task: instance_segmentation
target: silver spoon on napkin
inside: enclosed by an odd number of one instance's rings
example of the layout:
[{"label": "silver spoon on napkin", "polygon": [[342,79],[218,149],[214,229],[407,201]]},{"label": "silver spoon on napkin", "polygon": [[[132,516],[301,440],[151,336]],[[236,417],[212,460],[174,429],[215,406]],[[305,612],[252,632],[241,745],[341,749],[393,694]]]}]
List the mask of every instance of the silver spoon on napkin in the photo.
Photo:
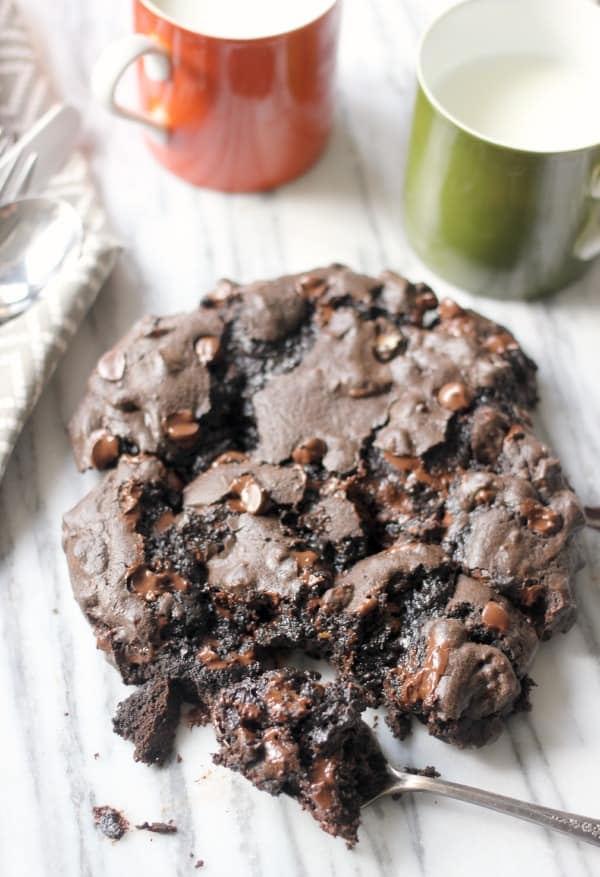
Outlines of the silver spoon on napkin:
[{"label": "silver spoon on napkin", "polygon": [[18,142],[9,147],[10,139],[4,131],[0,132],[0,204],[10,198],[12,202],[0,206],[0,324],[23,313],[67,264],[79,255],[83,238],[83,228],[79,216],[68,203],[45,198],[13,199],[22,198],[36,186],[43,185],[52,174],[61,167],[72,149],[80,128],[79,114],[74,108],[58,104],[40,118]]},{"label": "silver spoon on napkin", "polygon": [[480,789],[439,779],[426,773],[417,773],[398,770],[388,765],[389,782],[379,794],[365,803],[362,807],[366,807],[383,797],[396,795],[406,792],[427,792],[473,804],[504,813],[565,834],[573,838],[600,846],[600,820],[595,819],[522,801]]},{"label": "silver spoon on napkin", "polygon": [[17,316],[27,309],[56,276],[73,260],[79,256],[83,239],[83,227],[79,215],[67,202],[43,198],[30,198],[0,207],[0,324]]}]

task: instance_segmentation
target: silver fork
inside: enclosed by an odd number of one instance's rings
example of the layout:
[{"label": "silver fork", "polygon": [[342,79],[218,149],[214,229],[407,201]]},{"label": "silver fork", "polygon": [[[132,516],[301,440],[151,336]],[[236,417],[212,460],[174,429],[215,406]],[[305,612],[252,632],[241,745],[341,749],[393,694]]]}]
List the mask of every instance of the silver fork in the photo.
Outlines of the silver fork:
[{"label": "silver fork", "polygon": [[[26,195],[29,191],[33,175],[37,162],[37,153],[30,153],[25,157],[21,154],[17,154],[13,161],[9,162],[0,173],[0,205],[13,201]],[[0,128],[0,158],[13,145],[14,141],[4,128]]]},{"label": "silver fork", "polygon": [[566,834],[573,838],[600,846],[600,820],[549,808],[480,789],[406,771],[400,771],[388,765],[389,784],[377,795],[362,806],[366,807],[385,796],[390,796],[405,792],[423,791],[455,799],[487,808]]}]

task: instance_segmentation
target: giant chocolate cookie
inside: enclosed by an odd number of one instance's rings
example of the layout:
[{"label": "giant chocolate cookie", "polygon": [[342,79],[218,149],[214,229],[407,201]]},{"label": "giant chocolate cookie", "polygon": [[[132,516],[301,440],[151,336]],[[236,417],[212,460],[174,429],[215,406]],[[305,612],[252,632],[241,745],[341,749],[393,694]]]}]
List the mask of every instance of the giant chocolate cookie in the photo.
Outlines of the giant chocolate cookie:
[{"label": "giant chocolate cookie", "polygon": [[[98,363],[70,430],[79,468],[111,469],[100,484],[64,519],[64,542],[76,597],[94,628],[100,648],[111,656],[127,683],[141,686],[119,709],[114,728],[136,743],[136,758],[161,762],[172,742],[180,702],[192,701],[211,713],[222,748],[217,758],[269,791],[293,794],[330,830],[355,839],[360,796],[373,794],[373,785],[355,777],[384,776],[376,749],[359,717],[364,705],[386,705],[390,727],[401,737],[415,715],[437,736],[462,746],[483,744],[498,735],[508,714],[528,706],[529,669],[540,639],[568,629],[574,618],[572,578],[580,564],[575,537],[584,517],[555,457],[534,437],[528,412],[536,402],[535,367],[505,329],[388,271],[375,280],[337,266],[242,288],[223,281],[194,312],[170,318],[145,318]],[[339,681],[327,687],[309,675],[276,670],[285,651],[299,648],[332,662]]]}]

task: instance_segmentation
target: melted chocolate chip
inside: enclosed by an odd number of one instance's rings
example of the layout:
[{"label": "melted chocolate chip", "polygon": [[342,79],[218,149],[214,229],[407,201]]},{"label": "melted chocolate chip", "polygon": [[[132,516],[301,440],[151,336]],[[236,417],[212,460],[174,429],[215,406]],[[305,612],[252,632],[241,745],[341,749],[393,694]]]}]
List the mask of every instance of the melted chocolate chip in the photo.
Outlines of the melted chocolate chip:
[{"label": "melted chocolate chip", "polygon": [[446,384],[439,390],[438,397],[439,404],[445,409],[453,411],[460,411],[469,407],[473,400],[473,395],[469,388],[463,383],[459,382],[451,382]]},{"label": "melted chocolate chip", "polygon": [[352,387],[348,390],[350,398],[367,398],[381,395],[389,390],[390,383],[370,380],[366,380],[363,382]]},{"label": "melted chocolate chip", "polygon": [[169,439],[175,443],[183,447],[193,446],[198,436],[200,429],[199,424],[194,420],[193,413],[189,410],[182,410],[166,417],[163,425]]},{"label": "melted chocolate chip", "polygon": [[334,759],[328,758],[323,758],[315,762],[310,774],[310,788],[309,793],[311,799],[320,810],[328,810],[332,807],[334,800],[334,793],[336,785],[336,763]]},{"label": "melted chocolate chip", "polygon": [[507,631],[510,624],[510,620],[507,612],[500,604],[494,601],[489,601],[484,607],[482,611],[482,620],[485,626],[497,629],[503,636]]},{"label": "melted chocolate chip", "polygon": [[486,505],[490,504],[493,500],[495,495],[494,491],[490,488],[482,488],[477,491],[474,497],[474,501],[476,505]]},{"label": "melted chocolate chip", "polygon": [[521,424],[513,424],[510,428],[505,438],[505,441],[513,441],[520,440],[524,439],[526,434],[524,429]]},{"label": "melted chocolate chip", "polygon": [[234,509],[241,511],[254,515],[259,515],[265,512],[269,504],[269,495],[252,475],[246,475],[233,481],[228,491],[238,497],[234,502]]},{"label": "melted chocolate chip", "polygon": [[327,446],[325,442],[318,438],[311,438],[304,442],[295,449],[292,454],[292,458],[297,464],[306,465],[320,462],[327,452]]},{"label": "melted chocolate chip", "polygon": [[397,331],[388,331],[379,335],[375,344],[374,351],[376,358],[382,362],[387,362],[392,360],[400,351],[404,341],[402,334]]},{"label": "melted chocolate chip", "polygon": [[561,514],[548,507],[530,500],[525,500],[520,505],[519,512],[526,520],[528,527],[535,532],[543,536],[549,536],[553,535],[562,529],[563,523],[563,519]]},{"label": "melted chocolate chip", "polygon": [[299,279],[297,285],[299,293],[304,297],[310,299],[317,299],[328,289],[328,283],[326,279],[319,277],[306,276]]},{"label": "melted chocolate chip", "polygon": [[310,550],[305,551],[293,551],[292,554],[296,560],[299,569],[302,570],[312,569],[316,564],[319,558],[318,554]]},{"label": "melted chocolate chip", "polygon": [[149,569],[142,564],[138,564],[129,570],[127,574],[127,586],[131,592],[143,598],[148,602],[154,602],[161,595],[167,591],[179,591],[184,592],[188,590],[189,584],[185,579],[176,573],[172,572],[157,573]]},{"label": "melted chocolate chip", "polygon": [[224,453],[217,457],[212,463],[212,467],[216,467],[233,463],[244,462],[248,460],[248,456],[241,452],[232,450]]},{"label": "melted chocolate chip", "polygon": [[403,698],[408,703],[414,703],[418,701],[423,701],[434,692],[447,666],[451,649],[450,644],[442,640],[438,642],[430,642],[426,660],[424,665],[406,685],[403,692]]},{"label": "melted chocolate chip", "polygon": [[114,465],[119,456],[120,450],[120,442],[118,437],[112,435],[107,432],[99,432],[93,441],[90,457],[93,467],[99,470],[104,470],[109,468]]},{"label": "melted chocolate chip", "polygon": [[206,366],[214,362],[219,358],[220,350],[220,341],[216,336],[201,337],[197,340],[194,347],[196,355],[201,364]]},{"label": "melted chocolate chip", "polygon": [[[215,647],[216,643],[209,643],[201,648],[197,656],[200,661],[208,668],[213,671],[225,669],[236,663],[240,663],[240,655],[232,654],[221,657]],[[249,664],[249,661],[244,662]]]},{"label": "melted chocolate chip", "polygon": [[402,472],[413,472],[421,466],[420,458],[408,456],[397,456],[389,452],[384,452],[384,457],[388,463],[396,469]]}]

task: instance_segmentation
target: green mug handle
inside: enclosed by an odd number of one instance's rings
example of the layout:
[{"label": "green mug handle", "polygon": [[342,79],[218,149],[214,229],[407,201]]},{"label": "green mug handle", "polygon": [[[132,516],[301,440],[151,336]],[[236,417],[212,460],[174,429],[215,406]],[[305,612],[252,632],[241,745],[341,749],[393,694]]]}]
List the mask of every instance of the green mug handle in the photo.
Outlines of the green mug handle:
[{"label": "green mug handle", "polygon": [[590,196],[598,202],[593,205],[588,221],[577,239],[575,246],[575,256],[582,261],[591,261],[600,255],[600,165],[598,165],[593,172],[590,188]]}]

